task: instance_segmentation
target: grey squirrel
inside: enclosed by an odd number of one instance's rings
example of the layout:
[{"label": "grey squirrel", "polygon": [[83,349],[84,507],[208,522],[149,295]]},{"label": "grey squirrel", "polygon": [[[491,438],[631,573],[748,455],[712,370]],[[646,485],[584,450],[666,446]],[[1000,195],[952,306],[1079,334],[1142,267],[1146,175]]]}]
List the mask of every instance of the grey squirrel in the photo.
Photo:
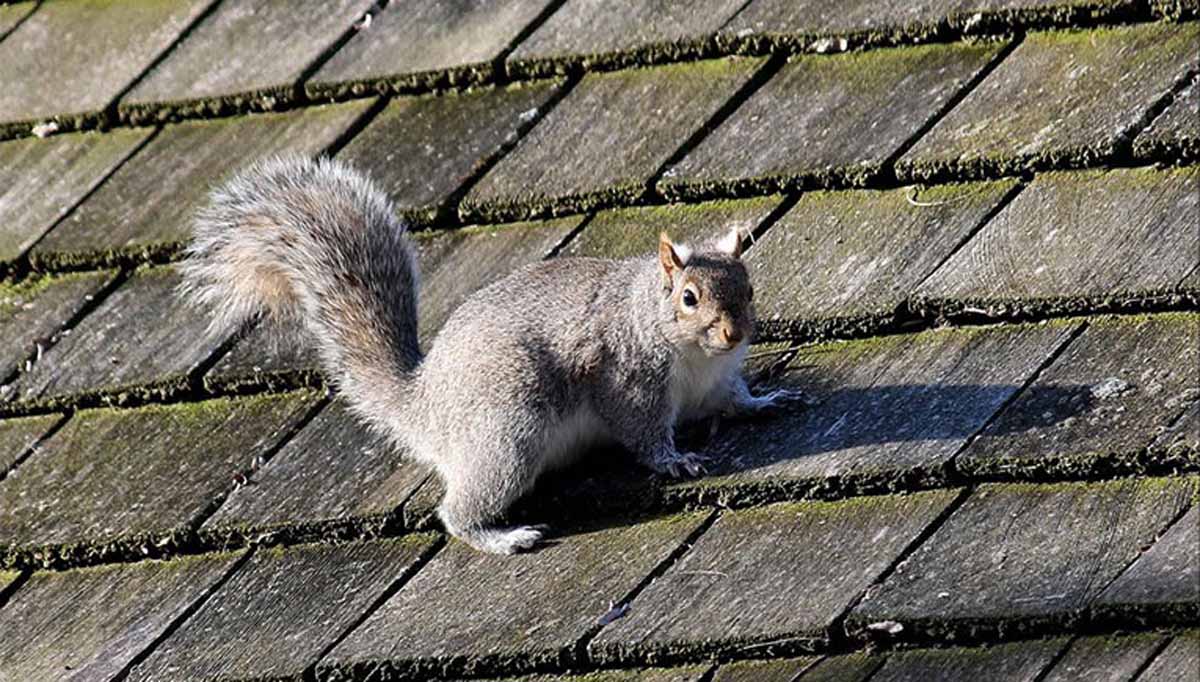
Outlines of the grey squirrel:
[{"label": "grey squirrel", "polygon": [[740,372],[753,326],[752,287],[741,256],[741,236],[736,230],[694,250],[661,235],[657,255],[634,259],[556,258],[525,267],[471,295],[449,318],[425,357],[417,342],[417,270],[413,250],[390,201],[368,178],[336,160],[281,157],[252,164],[212,194],[210,204],[198,213],[183,265],[183,294],[214,312],[212,330],[227,329],[264,316],[289,318],[303,326],[317,351],[322,369],[362,420],[439,473],[447,489],[438,511],[446,530],[481,551],[506,554],[528,549],[540,542],[546,527],[498,525],[509,505],[530,489],[541,472],[566,465],[590,443],[608,439],[623,445],[651,470],[675,477],[704,473],[704,457],[675,449],[675,423],[715,413],[756,412],[796,398],[788,390],[753,396]]}]

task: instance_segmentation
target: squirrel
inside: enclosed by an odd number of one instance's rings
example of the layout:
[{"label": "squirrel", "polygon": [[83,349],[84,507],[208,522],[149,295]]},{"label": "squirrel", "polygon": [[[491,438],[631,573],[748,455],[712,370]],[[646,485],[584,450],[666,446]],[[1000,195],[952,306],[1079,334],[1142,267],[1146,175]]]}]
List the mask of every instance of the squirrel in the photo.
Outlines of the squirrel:
[{"label": "squirrel", "polygon": [[211,194],[209,204],[198,212],[182,268],[184,296],[214,313],[211,331],[242,327],[263,317],[296,322],[315,346],[322,371],[362,421],[439,474],[447,489],[437,513],[447,532],[484,552],[509,554],[534,548],[549,529],[539,525],[505,526],[500,522],[509,505],[529,490],[542,471],[565,466],[589,444],[610,440],[631,451],[648,469],[673,477],[705,474],[704,456],[675,449],[675,424],[709,415],[759,412],[799,398],[799,392],[784,390],[753,396],[741,372],[753,326],[753,290],[742,256],[742,235],[736,230],[693,249],[661,233],[657,254],[633,259],[555,258],[527,266],[472,294],[449,318],[424,356],[416,338],[418,274],[414,252],[390,199],[366,176],[336,160],[283,156],[253,163]]}]

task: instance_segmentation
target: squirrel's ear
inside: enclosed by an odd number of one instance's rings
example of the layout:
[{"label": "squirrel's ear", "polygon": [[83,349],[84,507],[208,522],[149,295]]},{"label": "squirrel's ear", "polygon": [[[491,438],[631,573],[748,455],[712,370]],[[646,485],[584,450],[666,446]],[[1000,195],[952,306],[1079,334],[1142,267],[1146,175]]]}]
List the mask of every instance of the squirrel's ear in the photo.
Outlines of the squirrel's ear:
[{"label": "squirrel's ear", "polygon": [[719,251],[735,259],[740,258],[742,251],[742,236],[740,230],[735,227],[717,241],[716,246]]},{"label": "squirrel's ear", "polygon": [[659,248],[658,252],[660,265],[666,281],[669,286],[673,279],[676,272],[681,270],[685,267],[685,262],[677,251],[677,247],[670,239],[665,231],[660,233]]}]

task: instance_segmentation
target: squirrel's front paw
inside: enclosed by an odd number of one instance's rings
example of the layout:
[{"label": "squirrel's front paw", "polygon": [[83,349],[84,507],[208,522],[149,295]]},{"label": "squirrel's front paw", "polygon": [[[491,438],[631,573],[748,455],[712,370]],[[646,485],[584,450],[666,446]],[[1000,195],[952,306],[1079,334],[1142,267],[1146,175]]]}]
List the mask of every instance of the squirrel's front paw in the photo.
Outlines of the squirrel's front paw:
[{"label": "squirrel's front paw", "polygon": [[697,477],[707,473],[704,462],[708,460],[706,456],[695,453],[684,453],[675,452],[656,459],[652,464],[653,471],[675,478],[682,478],[686,476]]},{"label": "squirrel's front paw", "polygon": [[811,404],[807,394],[798,389],[783,388],[773,390],[760,396],[754,396],[745,404],[740,406],[746,413],[760,415],[770,414],[801,407]]}]

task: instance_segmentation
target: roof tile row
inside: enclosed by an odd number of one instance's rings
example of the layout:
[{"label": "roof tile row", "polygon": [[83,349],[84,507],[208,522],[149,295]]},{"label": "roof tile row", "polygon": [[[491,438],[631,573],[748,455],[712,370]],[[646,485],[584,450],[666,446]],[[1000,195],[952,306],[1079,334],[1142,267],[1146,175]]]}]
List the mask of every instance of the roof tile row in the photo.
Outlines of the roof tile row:
[{"label": "roof tile row", "polygon": [[[214,400],[175,406],[151,406],[134,410],[91,409],[77,414],[0,483],[0,543],[3,564],[77,564],[158,554],[175,550],[193,541],[194,530],[273,453],[278,443],[300,425],[320,402],[319,394],[304,392],[286,395]],[[9,450],[23,446],[19,427],[12,435],[6,430],[3,446]]]},{"label": "roof tile row", "polygon": [[[811,496],[819,497],[951,485],[960,480],[1044,477],[1075,479],[1103,475],[1194,470],[1200,462],[1200,443],[1189,425],[1197,412],[1200,323],[1194,314],[1161,315],[938,331],[834,344],[802,350],[781,373],[781,382],[806,389],[812,402],[801,418],[727,424],[703,450],[714,456],[714,477],[667,485],[665,501],[745,503]],[[147,542],[190,543],[213,545],[271,534],[290,538],[350,534],[358,536],[412,527],[428,509],[427,502],[408,504],[426,486],[427,472],[378,442],[336,404],[322,412],[262,468],[256,458],[273,454],[280,438],[306,419],[318,399],[311,391],[290,394],[122,410],[82,410],[0,485],[0,500],[13,511],[0,526],[12,563],[63,563],[130,554]],[[54,425],[50,418],[0,420],[1,454],[9,464],[27,456],[29,443]],[[166,482],[187,462],[196,470],[184,480]],[[353,452],[357,467],[333,466]],[[160,352],[136,363],[143,367],[165,354]],[[211,519],[209,515],[231,490],[231,497]],[[578,504],[591,503],[576,489]]]},{"label": "roof tile row", "polygon": [[[767,340],[870,333],[894,324],[906,308],[937,314],[1015,317],[1128,309],[1145,301],[1167,301],[1195,295],[1200,246],[1194,224],[1200,212],[1200,176],[1195,168],[1041,173],[1026,187],[1011,180],[935,187],[805,193],[779,217],[781,197],[702,204],[602,211],[593,216],[416,235],[423,274],[421,334],[426,344],[467,294],[519,267],[557,252],[566,243],[564,254],[621,256],[650,250],[660,229],[684,239],[701,239],[732,227],[758,233],[774,220],[746,257],[758,285],[759,337]],[[82,396],[110,401],[125,389],[149,386],[158,393],[184,390],[189,374],[207,363],[230,330],[206,337],[203,321],[172,296],[178,277],[150,269],[134,275],[60,340],[55,335],[112,281],[111,272],[51,278],[5,295],[14,302],[0,308],[0,338],[12,338],[0,360],[0,375],[24,374],[4,390],[7,399],[50,405]],[[297,370],[310,377],[313,357],[301,357],[295,344],[272,344],[270,329],[253,332],[205,378],[211,388],[223,390],[270,380],[256,375]],[[126,219],[121,230],[94,230],[99,239],[134,233],[136,224],[149,225],[150,234],[126,238],[153,250],[155,237],[184,238],[181,206],[172,207],[178,220]],[[84,242],[75,225],[110,225],[101,201],[60,228],[71,245]],[[116,185],[95,199],[121,196]],[[177,203],[191,205],[202,199],[195,193]],[[173,328],[146,322],[173,319]],[[282,386],[308,383],[307,378],[282,382]],[[1050,221],[1051,232],[1032,228]],[[37,249],[52,248],[48,238]]]},{"label": "roof tile row", "polygon": [[[1195,479],[1147,479],[1059,485],[1004,484],[983,486],[957,505],[954,491],[820,503],[785,504],[724,514],[708,528],[703,513],[578,529],[537,553],[513,558],[481,555],[456,542],[437,550],[430,537],[258,550],[133,672],[132,679],[208,674],[255,678],[296,676],[315,663],[319,677],[482,674],[569,665],[585,645],[591,661],[642,666],[721,653],[736,658],[822,649],[845,615],[850,635],[879,637],[872,623],[887,623],[892,638],[921,640],[946,627],[969,639],[990,628],[1011,637],[1043,623],[1073,627],[1100,603],[1107,610],[1140,612],[1149,606],[1178,614],[1164,623],[1193,619],[1200,562],[1186,549],[1195,514],[1178,519],[1197,493]],[[0,623],[23,623],[0,647],[4,669],[44,673],[86,660],[121,667],[163,631],[164,623],[196,601],[233,565],[233,555],[208,554],[204,557],[35,574],[0,612]],[[1047,667],[1067,640],[984,649],[900,653],[888,657],[884,671],[922,663],[940,670],[979,663]],[[1056,669],[1079,677],[1079,668],[1098,663],[1136,667],[1158,648],[1143,637],[1108,641],[1084,638],[1071,645]],[[48,655],[31,642],[65,640],[39,637],[38,623],[55,623],[58,610],[84,605],[101,620],[58,632],[73,644]],[[866,665],[854,657],[829,659],[809,672],[826,671]],[[1148,553],[1138,553],[1164,531],[1168,534]],[[624,617],[605,617],[616,606]],[[129,623],[132,613],[148,622]]]}]

